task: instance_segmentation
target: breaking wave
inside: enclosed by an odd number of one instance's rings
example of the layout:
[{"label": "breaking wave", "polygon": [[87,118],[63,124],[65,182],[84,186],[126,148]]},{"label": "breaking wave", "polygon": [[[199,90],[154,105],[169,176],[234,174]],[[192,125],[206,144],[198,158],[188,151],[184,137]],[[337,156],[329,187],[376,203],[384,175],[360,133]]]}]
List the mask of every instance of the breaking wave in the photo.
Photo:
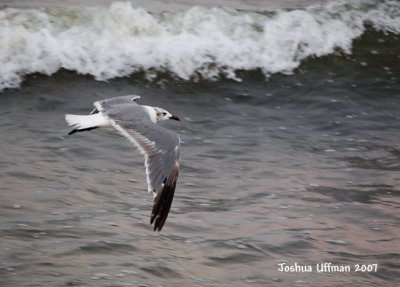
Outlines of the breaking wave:
[{"label": "breaking wave", "polygon": [[358,1],[337,1],[324,5],[311,6],[300,10],[282,10],[271,12],[239,11],[227,8],[212,8],[194,7],[184,11],[153,14],[139,7],[133,7],[130,2],[116,2],[108,7],[19,9],[7,8],[0,10],[0,89],[19,87],[25,75],[37,72],[50,75],[62,68],[93,76],[96,80],[106,80],[130,75],[137,72],[144,72],[149,79],[156,77],[158,73],[167,73],[175,78],[187,80],[207,79],[214,80],[224,77],[238,80],[237,72],[241,70],[259,70],[267,76],[276,73],[290,73],[300,65],[301,61],[310,57],[318,57],[338,52],[347,54],[351,52],[353,40],[361,36],[368,27],[390,33],[400,34],[400,1],[386,1],[360,0]]}]

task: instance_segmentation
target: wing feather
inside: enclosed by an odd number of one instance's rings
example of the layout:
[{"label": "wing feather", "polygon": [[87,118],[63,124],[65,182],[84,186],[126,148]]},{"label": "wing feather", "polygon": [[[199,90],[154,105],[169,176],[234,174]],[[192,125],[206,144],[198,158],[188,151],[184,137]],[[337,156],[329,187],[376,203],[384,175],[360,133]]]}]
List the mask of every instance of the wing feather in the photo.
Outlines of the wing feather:
[{"label": "wing feather", "polygon": [[171,174],[165,182],[163,188],[158,196],[154,200],[153,208],[150,223],[153,224],[154,222],[154,230],[162,231],[161,230],[167,218],[173,199],[175,191],[177,179],[179,174],[179,163],[175,162],[174,166],[171,172]]}]

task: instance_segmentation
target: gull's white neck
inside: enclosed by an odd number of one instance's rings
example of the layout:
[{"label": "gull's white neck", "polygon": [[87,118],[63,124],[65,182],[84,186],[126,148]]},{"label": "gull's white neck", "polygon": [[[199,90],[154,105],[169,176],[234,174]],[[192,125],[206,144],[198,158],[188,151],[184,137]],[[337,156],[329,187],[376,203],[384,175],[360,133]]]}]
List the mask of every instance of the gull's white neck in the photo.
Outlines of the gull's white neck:
[{"label": "gull's white neck", "polygon": [[155,109],[154,108],[150,106],[145,106],[145,105],[143,106],[149,115],[151,120],[153,123],[157,123],[157,114]]}]

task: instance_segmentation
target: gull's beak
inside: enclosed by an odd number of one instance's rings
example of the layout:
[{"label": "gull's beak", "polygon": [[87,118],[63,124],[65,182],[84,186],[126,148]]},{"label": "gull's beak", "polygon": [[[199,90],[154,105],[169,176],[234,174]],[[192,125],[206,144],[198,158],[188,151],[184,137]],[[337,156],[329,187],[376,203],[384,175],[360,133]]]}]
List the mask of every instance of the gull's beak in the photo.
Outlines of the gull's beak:
[{"label": "gull's beak", "polygon": [[178,121],[181,121],[180,118],[174,115],[170,115],[172,116],[168,118],[170,119]]}]

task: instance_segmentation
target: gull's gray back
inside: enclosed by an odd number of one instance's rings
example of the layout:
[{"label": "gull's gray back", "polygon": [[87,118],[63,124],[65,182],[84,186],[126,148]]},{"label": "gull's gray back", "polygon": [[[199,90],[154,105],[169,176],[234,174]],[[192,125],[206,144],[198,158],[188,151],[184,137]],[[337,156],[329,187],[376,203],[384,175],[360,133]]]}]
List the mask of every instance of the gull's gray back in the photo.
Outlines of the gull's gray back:
[{"label": "gull's gray back", "polygon": [[141,96],[130,95],[126,95],[128,96],[121,96],[108,99],[99,101],[100,105],[103,109],[104,111],[110,109],[115,106],[122,104],[132,104],[137,105],[135,101],[141,98],[139,97]]}]

